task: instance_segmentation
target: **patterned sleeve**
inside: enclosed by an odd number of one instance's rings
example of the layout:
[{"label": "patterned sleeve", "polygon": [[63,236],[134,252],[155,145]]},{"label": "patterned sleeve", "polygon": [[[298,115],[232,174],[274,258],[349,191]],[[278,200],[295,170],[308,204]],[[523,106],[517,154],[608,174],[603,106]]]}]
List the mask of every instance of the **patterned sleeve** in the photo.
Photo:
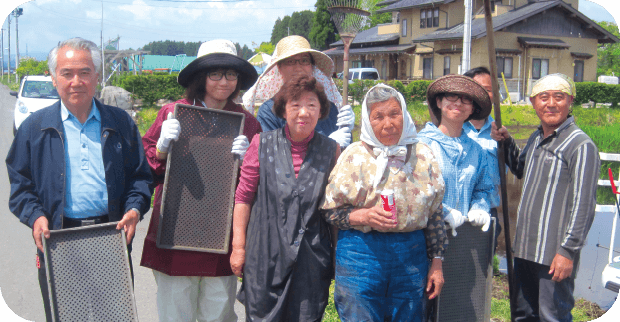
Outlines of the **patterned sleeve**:
[{"label": "patterned sleeve", "polygon": [[445,185],[438,162],[433,155],[430,162],[431,166],[430,171],[431,171],[432,183],[436,188],[435,198],[430,208],[431,214],[427,222],[427,227],[423,229],[426,240],[428,257],[431,259],[437,257],[443,257],[448,245],[448,239],[444,219],[442,202],[445,191]]},{"label": "patterned sleeve", "polygon": [[356,185],[363,181],[364,172],[359,166],[362,162],[360,153],[356,153],[360,146],[358,145],[351,145],[341,154],[334,168],[330,174],[323,201],[321,205],[322,212],[324,217],[327,222],[334,225],[340,229],[346,230],[352,228],[349,221],[349,217],[352,210],[365,204],[367,190],[364,186],[356,187]]}]

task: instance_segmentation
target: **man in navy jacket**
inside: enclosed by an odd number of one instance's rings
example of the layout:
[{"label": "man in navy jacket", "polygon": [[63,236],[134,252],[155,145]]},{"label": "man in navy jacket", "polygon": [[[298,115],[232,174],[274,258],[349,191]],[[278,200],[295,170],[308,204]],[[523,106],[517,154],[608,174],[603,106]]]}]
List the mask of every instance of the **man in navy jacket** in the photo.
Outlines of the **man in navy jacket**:
[{"label": "man in navy jacket", "polygon": [[124,110],[102,104],[94,98],[101,62],[101,53],[94,43],[80,38],[74,38],[62,42],[49,53],[48,64],[54,85],[59,93],[60,101],[29,116],[22,124],[17,132],[6,159],[11,188],[9,208],[22,222],[32,228],[40,263],[39,278],[47,319],[51,321],[47,284],[43,262],[41,232],[48,239],[50,230],[77,227],[92,224],[118,221],[116,229],[124,229],[129,247],[135,232],[137,223],[150,208],[151,191],[149,187],[152,181],[150,169],[145,157],[139,132],[131,117]]}]

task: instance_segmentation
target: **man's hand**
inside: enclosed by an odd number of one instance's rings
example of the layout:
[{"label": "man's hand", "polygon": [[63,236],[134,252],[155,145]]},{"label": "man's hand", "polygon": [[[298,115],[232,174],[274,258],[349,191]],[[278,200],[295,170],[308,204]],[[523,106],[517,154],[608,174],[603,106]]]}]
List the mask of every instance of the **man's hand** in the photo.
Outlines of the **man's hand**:
[{"label": "man's hand", "polygon": [[38,249],[42,252],[44,252],[42,243],[41,234],[43,231],[45,238],[50,238],[49,224],[48,219],[44,216],[40,216],[35,222],[33,226],[33,237],[36,245]]},{"label": "man's hand", "polygon": [[503,125],[501,129],[497,129],[497,125],[493,121],[491,125],[492,126],[491,135],[492,138],[496,141],[502,141],[511,137],[506,128]]},{"label": "man's hand", "polygon": [[127,244],[130,244],[135,234],[137,224],[139,220],[139,214],[134,210],[129,210],[123,217],[121,221],[119,221],[116,228],[117,230],[124,229],[126,236],[127,240]]},{"label": "man's hand", "polygon": [[429,299],[433,299],[438,296],[439,296],[444,283],[442,268],[442,263],[441,259],[435,258],[432,260],[432,264],[427,277],[427,283],[426,292]]},{"label": "man's hand", "polygon": [[549,272],[549,274],[553,274],[552,280],[556,282],[560,282],[566,278],[571,276],[573,268],[573,261],[559,254],[556,254],[552,262]]},{"label": "man's hand", "polygon": [[230,259],[231,268],[234,274],[238,277],[242,277],[243,275],[243,270],[245,262],[245,250],[241,248],[235,248],[232,253]]}]

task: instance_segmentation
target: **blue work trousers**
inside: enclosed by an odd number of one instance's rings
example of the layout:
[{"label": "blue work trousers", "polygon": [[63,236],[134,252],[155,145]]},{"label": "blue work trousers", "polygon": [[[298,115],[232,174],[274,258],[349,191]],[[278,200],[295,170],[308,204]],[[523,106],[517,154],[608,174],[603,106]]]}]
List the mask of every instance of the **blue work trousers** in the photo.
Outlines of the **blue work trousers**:
[{"label": "blue work trousers", "polygon": [[388,321],[423,321],[425,302],[424,292],[429,265],[424,234],[421,230],[404,233],[386,233],[375,231],[364,233],[354,229],[339,231],[336,254],[335,285],[334,301],[341,321],[375,321],[379,322]]}]

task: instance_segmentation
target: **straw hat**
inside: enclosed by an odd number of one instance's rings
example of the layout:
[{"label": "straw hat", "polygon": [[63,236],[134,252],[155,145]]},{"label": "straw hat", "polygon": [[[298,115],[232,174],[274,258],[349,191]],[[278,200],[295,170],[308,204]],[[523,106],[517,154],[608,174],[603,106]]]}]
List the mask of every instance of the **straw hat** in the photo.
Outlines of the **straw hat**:
[{"label": "straw hat", "polygon": [[265,70],[265,74],[281,61],[301,53],[309,53],[313,58],[316,67],[326,75],[331,76],[334,69],[334,63],[327,55],[319,51],[312,49],[308,41],[302,36],[293,35],[281,39],[277,44],[273,54],[272,59],[269,65]]},{"label": "straw hat", "polygon": [[490,98],[485,88],[471,78],[461,75],[446,75],[435,80],[427,89],[427,100],[430,107],[434,114],[440,119],[441,111],[437,106],[436,97],[438,94],[445,93],[450,93],[465,94],[469,96],[473,99],[475,108],[472,114],[468,119],[481,120],[487,118],[491,111],[492,106]]},{"label": "straw hat", "polygon": [[179,74],[177,79],[178,83],[184,87],[188,87],[193,78],[194,74],[205,69],[219,69],[217,68],[233,69],[240,73],[239,80],[241,84],[240,88],[245,91],[256,82],[258,75],[255,69],[250,63],[238,56],[235,45],[229,40],[218,39],[202,43],[198,51],[197,58],[185,67]]}]

